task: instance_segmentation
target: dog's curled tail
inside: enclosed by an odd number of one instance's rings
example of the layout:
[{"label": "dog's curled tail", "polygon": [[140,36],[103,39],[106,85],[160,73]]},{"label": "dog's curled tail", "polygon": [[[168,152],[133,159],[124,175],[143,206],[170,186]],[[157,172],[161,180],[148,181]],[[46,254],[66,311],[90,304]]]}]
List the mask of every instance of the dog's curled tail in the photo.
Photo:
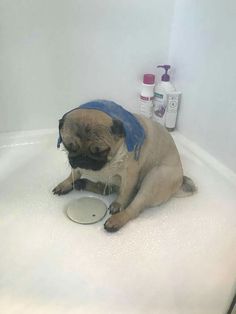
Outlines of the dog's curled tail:
[{"label": "dog's curled tail", "polygon": [[175,197],[185,197],[193,195],[196,191],[197,193],[197,188],[194,183],[189,177],[185,176],[183,176],[183,181],[182,185],[179,190],[175,195]]}]

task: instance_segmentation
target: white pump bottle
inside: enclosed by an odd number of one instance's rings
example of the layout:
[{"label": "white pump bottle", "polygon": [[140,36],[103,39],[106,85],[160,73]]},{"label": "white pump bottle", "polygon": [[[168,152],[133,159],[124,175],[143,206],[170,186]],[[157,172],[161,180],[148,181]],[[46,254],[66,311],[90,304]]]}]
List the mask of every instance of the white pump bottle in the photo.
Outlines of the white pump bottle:
[{"label": "white pump bottle", "polygon": [[156,68],[163,68],[165,69],[165,73],[162,77],[161,82],[160,82],[155,86],[154,93],[154,97],[153,104],[154,102],[153,119],[154,121],[158,122],[164,126],[165,125],[165,121],[167,104],[167,94],[175,91],[175,87],[171,84],[170,80],[170,76],[168,74],[168,70],[170,69],[170,65],[160,65]]}]

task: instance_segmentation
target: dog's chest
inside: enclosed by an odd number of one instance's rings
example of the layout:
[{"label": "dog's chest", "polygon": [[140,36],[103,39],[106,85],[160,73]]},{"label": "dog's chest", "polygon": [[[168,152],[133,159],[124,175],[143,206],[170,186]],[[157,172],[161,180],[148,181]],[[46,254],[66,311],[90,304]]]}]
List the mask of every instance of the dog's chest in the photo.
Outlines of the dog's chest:
[{"label": "dog's chest", "polygon": [[122,177],[126,171],[126,160],[128,156],[128,153],[125,147],[121,147],[114,158],[106,165],[100,170],[96,171],[79,168],[79,170],[82,176],[91,180],[95,182],[103,182],[105,183],[119,185],[120,183],[120,177]]},{"label": "dog's chest", "polygon": [[119,180],[117,175],[119,174],[119,169],[121,172],[121,169],[117,167],[112,168],[107,166],[102,169],[103,170],[96,171],[81,169],[80,170],[82,177],[88,178],[89,179],[94,182],[102,182],[110,184],[114,184],[118,185],[119,184]]}]

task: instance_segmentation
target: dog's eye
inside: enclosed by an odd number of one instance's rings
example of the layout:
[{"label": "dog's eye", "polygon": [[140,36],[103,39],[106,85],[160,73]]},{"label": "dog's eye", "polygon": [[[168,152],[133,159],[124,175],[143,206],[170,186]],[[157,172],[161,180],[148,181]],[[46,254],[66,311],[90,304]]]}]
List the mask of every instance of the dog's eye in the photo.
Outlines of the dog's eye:
[{"label": "dog's eye", "polygon": [[90,146],[90,150],[92,154],[96,154],[100,152],[101,152],[101,150],[98,146],[92,145]]},{"label": "dog's eye", "polygon": [[103,147],[100,147],[96,145],[92,145],[91,144],[90,149],[91,154],[96,155],[105,155],[109,152],[110,148],[106,147],[107,148]]},{"label": "dog's eye", "polygon": [[69,152],[76,153],[79,149],[78,145],[75,145],[72,143],[65,144],[63,143],[65,147]]}]

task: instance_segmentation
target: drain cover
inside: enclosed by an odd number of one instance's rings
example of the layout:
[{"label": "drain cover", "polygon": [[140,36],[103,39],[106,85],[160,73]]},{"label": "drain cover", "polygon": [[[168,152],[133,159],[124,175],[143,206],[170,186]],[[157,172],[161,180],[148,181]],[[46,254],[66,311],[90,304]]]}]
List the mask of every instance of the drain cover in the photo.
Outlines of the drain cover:
[{"label": "drain cover", "polygon": [[97,222],[103,219],[106,214],[107,210],[107,207],[105,203],[101,200],[97,198],[93,197],[83,197],[78,199],[70,201],[68,205],[67,204],[67,209],[66,211],[69,218],[73,221],[82,224],[92,224]]}]

